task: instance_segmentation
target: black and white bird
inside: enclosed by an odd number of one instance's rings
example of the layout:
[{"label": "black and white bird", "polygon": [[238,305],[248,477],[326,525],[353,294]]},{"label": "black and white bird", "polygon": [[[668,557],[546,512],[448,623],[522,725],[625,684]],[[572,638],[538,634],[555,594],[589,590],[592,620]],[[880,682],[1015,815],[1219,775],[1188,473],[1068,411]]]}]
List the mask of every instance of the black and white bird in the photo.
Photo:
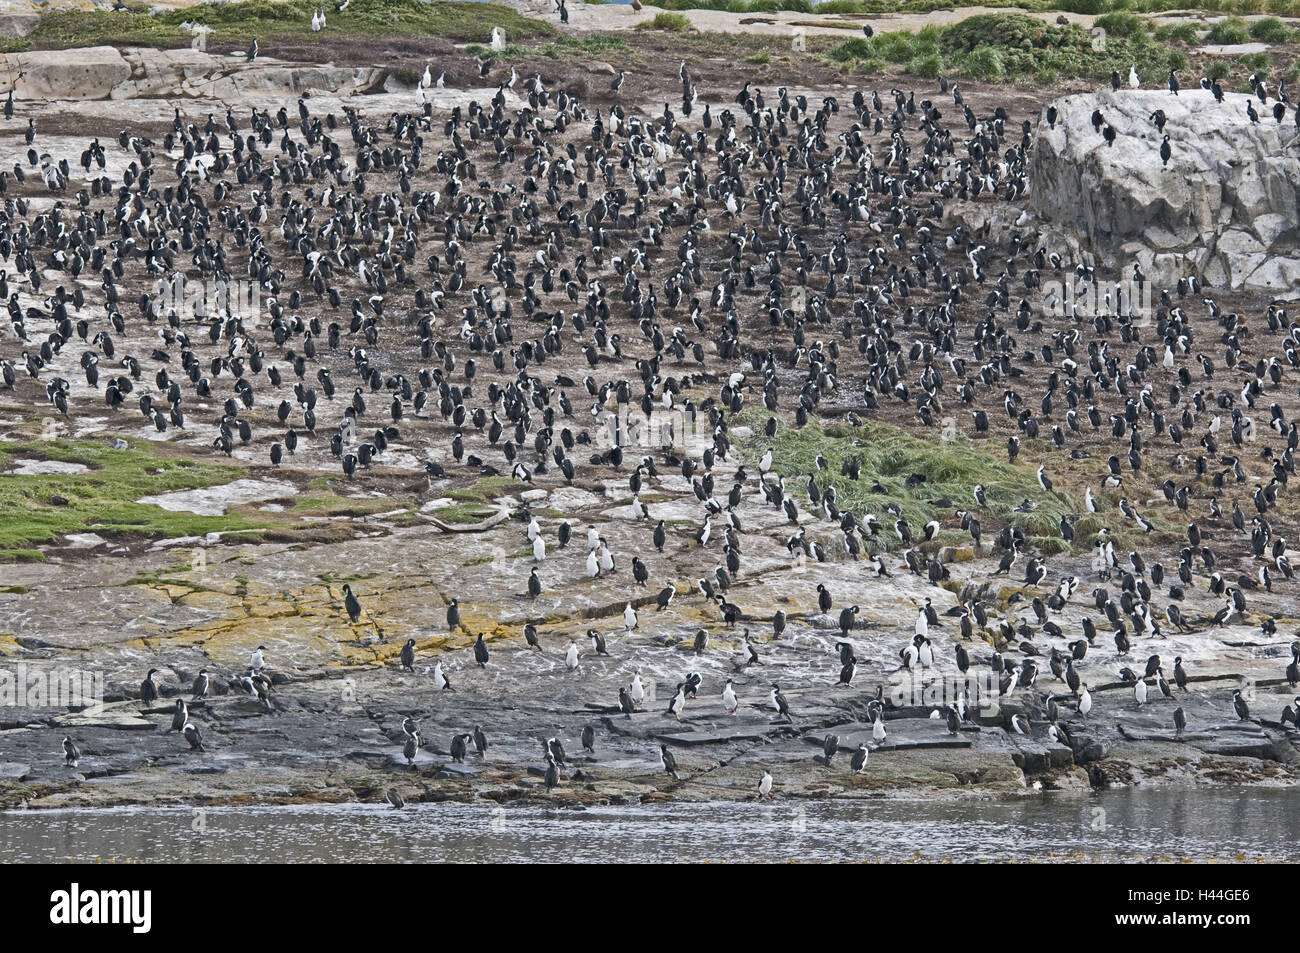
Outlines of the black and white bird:
[{"label": "black and white bird", "polygon": [[725,684],[721,694],[721,698],[724,711],[730,715],[736,714],[738,707],[738,699],[734,689],[733,680],[728,679]]},{"label": "black and white bird", "polygon": [[673,695],[670,699],[667,709],[667,714],[676,720],[680,721],[681,715],[684,710],[686,699],[686,682],[679,682],[677,685]]},{"label": "black and white bird", "polygon": [[351,624],[355,625],[359,620],[362,610],[360,602],[354,595],[350,585],[346,584],[341,588],[345,597],[344,602],[344,606],[350,620]]},{"label": "black and white bird", "polygon": [[159,695],[157,686],[152,678],[158,670],[152,668],[149,669],[145,679],[141,682],[140,692],[141,702],[143,706],[148,707],[152,706],[157,699]]},{"label": "black and white bird", "polygon": [[548,754],[547,757],[547,768],[544,775],[544,784],[547,792],[550,793],[554,788],[558,786],[560,778],[559,770],[554,757]]},{"label": "black and white bird", "polygon": [[1239,720],[1244,721],[1250,719],[1250,714],[1249,707],[1240,690],[1234,690],[1232,698],[1233,709]]},{"label": "black and white bird", "polygon": [[437,660],[435,664],[432,676],[433,685],[436,690],[453,691],[450,681],[443,667],[441,660]]},{"label": "black and white bird", "polygon": [[661,744],[660,749],[661,764],[665,772],[675,780],[680,780],[676,761],[674,756],[666,744]]},{"label": "black and white bird", "polygon": [[168,730],[168,734],[172,731],[182,731],[188,721],[188,707],[186,703],[183,699],[177,699],[170,728]]},{"label": "black and white bird", "polygon": [[861,774],[867,766],[869,758],[869,750],[866,742],[861,742],[858,746],[851,758],[850,763],[851,772],[854,774]]},{"label": "black and white bird", "polygon": [[771,687],[771,693],[770,697],[772,705],[776,712],[779,718],[784,718],[788,721],[793,721],[787,700],[777,683],[773,683]]}]

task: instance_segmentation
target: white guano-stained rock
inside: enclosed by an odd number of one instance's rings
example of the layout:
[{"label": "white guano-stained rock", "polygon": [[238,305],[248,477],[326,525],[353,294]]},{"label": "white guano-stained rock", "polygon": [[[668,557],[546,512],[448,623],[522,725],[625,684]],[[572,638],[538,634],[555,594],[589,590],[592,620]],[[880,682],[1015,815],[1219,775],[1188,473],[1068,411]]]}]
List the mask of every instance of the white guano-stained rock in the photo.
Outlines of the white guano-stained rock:
[{"label": "white guano-stained rock", "polygon": [[[1054,101],[1058,119],[1050,128],[1044,113],[1037,130],[1030,166],[1034,210],[1045,220],[1076,237],[1106,265],[1127,272],[1137,263],[1156,283],[1168,286],[1191,273],[1235,290],[1260,291],[1279,297],[1300,298],[1300,130],[1289,107],[1280,123],[1273,116],[1273,105],[1243,94],[1227,93],[1220,104],[1208,92],[1194,86],[1175,96],[1167,90],[1109,91],[1068,96]],[[1151,118],[1157,109],[1164,111],[1171,150],[1169,164],[1164,166],[1159,155],[1162,137]],[[1091,123],[1094,110],[1118,133],[1110,146]],[[1246,112],[1249,101],[1261,120],[1252,124]]]}]

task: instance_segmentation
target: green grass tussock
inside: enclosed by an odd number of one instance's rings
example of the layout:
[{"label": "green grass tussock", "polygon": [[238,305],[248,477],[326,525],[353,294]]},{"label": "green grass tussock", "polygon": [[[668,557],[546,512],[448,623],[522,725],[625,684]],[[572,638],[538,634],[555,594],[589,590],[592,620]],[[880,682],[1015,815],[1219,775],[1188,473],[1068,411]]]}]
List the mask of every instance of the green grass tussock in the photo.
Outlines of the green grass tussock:
[{"label": "green grass tussock", "polygon": [[260,528],[237,515],[206,517],[188,513],[167,511],[156,506],[135,502],[141,497],[174,491],[203,488],[231,481],[243,473],[239,467],[155,455],[149,447],[117,450],[92,440],[57,440],[5,444],[0,451],[0,472],[12,468],[14,459],[44,459],[84,465],[90,469],[80,473],[29,475],[7,473],[0,480],[0,554],[0,558],[33,558],[14,555],[21,551],[35,552],[33,544],[47,543],[66,533],[93,532],[102,536],[175,537],[205,534],[209,532],[255,530]]},{"label": "green grass tussock", "polygon": [[1236,17],[1228,17],[1212,24],[1207,37],[1209,43],[1224,45],[1241,44],[1249,41],[1249,32],[1245,21]]},{"label": "green grass tussock", "polygon": [[1130,13],[1111,13],[1105,48],[1095,50],[1088,30],[1078,24],[1056,25],[1021,13],[994,13],[974,16],[946,28],[928,27],[915,35],[902,31],[880,33],[869,40],[856,38],[836,46],[828,55],[835,62],[850,64],[871,59],[906,64],[909,72],[921,76],[948,74],[990,81],[1056,78],[1084,78],[1105,81],[1115,69],[1126,74],[1130,65],[1135,65],[1142,76],[1163,76],[1171,69],[1183,69],[1188,59],[1184,52],[1154,38],[1145,20]]},{"label": "green grass tussock", "polygon": [[[893,518],[884,508],[887,503],[897,503],[916,536],[927,521],[940,517],[951,528],[955,508],[977,511],[989,534],[990,520],[1020,527],[1027,537],[1042,537],[1050,547],[1060,542],[1058,525],[1061,516],[1083,514],[1076,525],[1077,544],[1087,548],[1102,522],[1084,511],[1080,501],[1058,490],[1046,495],[1037,484],[1035,467],[1027,463],[1010,463],[991,455],[997,445],[960,436],[950,441],[920,438],[888,424],[868,422],[855,427],[845,422],[811,423],[800,430],[784,423],[770,443],[761,432],[765,416],[742,414],[742,422],[754,428],[754,435],[737,442],[743,461],[753,465],[769,445],[773,448],[774,468],[786,478],[787,488],[804,508],[808,505],[804,488],[808,474],[816,473],[819,487],[835,486],[838,507],[860,515],[873,514],[888,529],[876,539],[883,548],[892,549],[899,543],[892,531]],[[840,473],[841,464],[852,455],[862,460],[860,479],[855,481]],[[981,511],[971,495],[975,484],[984,484],[989,507]],[[829,470],[817,472],[816,457],[820,452],[829,460]],[[1029,513],[1014,512],[1028,498],[1038,505]],[[911,488],[906,483],[913,474],[923,474],[926,480]],[[871,491],[876,480],[886,489],[884,493]],[[940,507],[933,501],[950,500],[951,506]]]},{"label": "green grass tussock", "polygon": [[212,3],[155,12],[142,7],[121,11],[55,11],[44,14],[34,32],[23,38],[0,39],[0,52],[18,52],[35,49],[56,49],[102,45],[170,48],[188,45],[194,38],[186,24],[198,24],[210,29],[209,40],[243,44],[256,38],[266,46],[282,38],[302,42],[304,35],[329,43],[348,37],[439,37],[456,42],[486,42],[493,27],[501,27],[512,40],[545,40],[558,34],[551,24],[525,17],[508,7],[489,3],[455,2],[426,3],[421,0],[353,0],[346,11],[339,13],[326,3],[327,30],[319,35],[310,33],[311,16],[321,5],[313,0],[274,2],[267,0],[242,0],[238,2]]},{"label": "green grass tussock", "polygon": [[652,29],[673,32],[685,32],[692,28],[689,20],[684,14],[673,12],[658,12],[652,20],[637,25],[639,29]]}]

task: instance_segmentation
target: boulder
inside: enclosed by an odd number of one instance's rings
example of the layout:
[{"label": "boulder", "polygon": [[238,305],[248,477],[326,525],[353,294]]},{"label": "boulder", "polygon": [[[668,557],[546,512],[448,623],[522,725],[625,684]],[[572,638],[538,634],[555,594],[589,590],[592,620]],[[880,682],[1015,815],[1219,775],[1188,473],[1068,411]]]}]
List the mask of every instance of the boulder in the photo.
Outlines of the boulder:
[{"label": "boulder", "polygon": [[[1280,298],[1300,298],[1295,260],[1300,258],[1300,133],[1290,109],[1279,124],[1271,109],[1251,96],[1230,92],[1217,104],[1209,92],[1194,86],[1175,96],[1166,90],[1119,90],[1067,96],[1053,101],[1058,117],[1051,127],[1042,116],[1031,151],[1030,172],[1033,210],[1057,232],[1074,237],[1106,267],[1128,274],[1136,263],[1159,285],[1169,286],[1191,274],[1235,290],[1260,291]],[[1159,109],[1164,112],[1172,157],[1165,166],[1159,152],[1163,137],[1150,117]],[[1117,133],[1110,146],[1091,122],[1095,110]],[[1252,123],[1245,109],[1251,101],[1261,121]]]},{"label": "boulder", "polygon": [[39,51],[4,55],[4,72],[17,78],[14,92],[22,99],[77,100],[198,97],[203,96],[236,101],[249,96],[276,98],[321,95],[354,96],[380,90],[388,73],[384,68],[294,64],[263,57],[251,64],[242,58],[215,55],[187,48],[166,51],[141,48],[117,49],[105,46],[61,51]]},{"label": "boulder", "polygon": [[62,51],[37,51],[5,55],[5,67],[9,73],[18,77],[14,87],[17,97],[26,100],[54,99],[71,100],[107,98],[113,88],[131,77],[131,67],[119,51],[109,45]]},{"label": "boulder", "polygon": [[40,14],[32,12],[23,12],[21,13],[6,13],[0,14],[0,36],[8,38],[14,38],[26,36],[30,33],[39,25]]}]

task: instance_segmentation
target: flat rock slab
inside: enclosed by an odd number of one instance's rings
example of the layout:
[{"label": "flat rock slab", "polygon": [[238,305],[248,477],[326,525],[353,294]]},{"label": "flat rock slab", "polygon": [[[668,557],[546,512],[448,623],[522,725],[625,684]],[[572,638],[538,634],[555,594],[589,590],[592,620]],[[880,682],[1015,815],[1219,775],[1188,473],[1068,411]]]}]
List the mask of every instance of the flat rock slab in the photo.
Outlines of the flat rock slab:
[{"label": "flat rock slab", "polygon": [[293,485],[281,482],[240,479],[220,486],[143,497],[137,502],[155,505],[172,512],[188,512],[204,516],[222,516],[229,506],[294,496],[297,491]]},{"label": "flat rock slab", "polygon": [[[1233,723],[1199,726],[1196,732],[1198,736],[1222,739],[1257,740],[1266,737],[1264,730],[1255,723],[1248,722],[1239,724]],[[1163,727],[1155,728],[1144,722],[1135,724],[1129,721],[1121,721],[1116,726],[1123,736],[1132,740],[1157,740],[1172,737],[1174,732],[1171,726],[1167,731]]]},{"label": "flat rock slab", "polygon": [[140,731],[153,730],[158,726],[134,712],[107,710],[99,713],[86,711],[69,713],[57,716],[54,720],[55,724],[63,727],[80,729],[97,728]]},{"label": "flat rock slab", "polygon": [[34,475],[73,474],[87,472],[89,468],[84,464],[54,460],[19,459],[14,461],[15,467],[11,472],[16,475]]},{"label": "flat rock slab", "polygon": [[872,737],[873,725],[863,722],[855,722],[837,726],[806,737],[809,742],[820,744],[825,734],[836,734],[840,736],[839,751],[854,751],[861,743],[865,743],[873,750],[891,750],[959,748],[970,748],[980,733],[966,725],[955,737],[949,733],[944,722],[937,719],[905,718],[886,721],[886,740],[882,743],[875,742]]},{"label": "flat rock slab", "polygon": [[70,548],[77,549],[84,549],[93,548],[107,543],[107,540],[94,533],[76,533],[63,536],[64,545]]},{"label": "flat rock slab", "polygon": [[727,744],[759,740],[773,733],[771,729],[789,728],[789,725],[746,726],[711,728],[657,735],[658,740],[671,745],[692,747],[716,744]]},{"label": "flat rock slab", "polygon": [[1074,753],[1070,747],[1060,742],[1052,740],[1048,734],[1046,724],[1031,725],[1031,733],[1023,735],[1007,731],[999,727],[985,728],[977,735],[974,747],[982,752],[995,752],[1009,754],[1018,766],[1027,771],[1041,771],[1051,767],[1064,767],[1074,763]]},{"label": "flat rock slab", "polygon": [[17,77],[14,86],[16,96],[22,100],[63,99],[107,99],[110,89],[131,78],[131,67],[116,48],[108,46],[77,49],[74,56],[67,51],[37,51],[9,54],[3,58],[10,73]]}]

